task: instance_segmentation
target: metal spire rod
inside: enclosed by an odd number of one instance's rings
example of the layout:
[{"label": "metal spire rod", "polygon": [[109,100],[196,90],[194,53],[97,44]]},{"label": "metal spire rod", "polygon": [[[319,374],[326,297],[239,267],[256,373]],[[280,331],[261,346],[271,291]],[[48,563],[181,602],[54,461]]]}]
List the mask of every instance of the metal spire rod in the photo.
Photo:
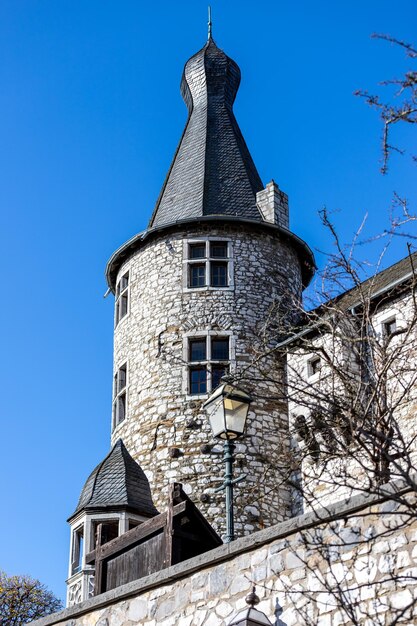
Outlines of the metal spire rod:
[{"label": "metal spire rod", "polygon": [[212,37],[212,24],[211,11],[211,7],[209,4],[208,9],[208,39],[209,41]]}]

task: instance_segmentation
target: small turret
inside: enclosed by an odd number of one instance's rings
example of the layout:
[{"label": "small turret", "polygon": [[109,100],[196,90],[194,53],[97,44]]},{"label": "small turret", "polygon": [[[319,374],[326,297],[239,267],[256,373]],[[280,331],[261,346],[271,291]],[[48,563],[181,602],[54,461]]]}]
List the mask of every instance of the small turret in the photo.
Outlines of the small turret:
[{"label": "small turret", "polygon": [[67,606],[76,604],[92,596],[94,588],[94,568],[86,563],[86,555],[98,545],[102,545],[121,535],[137,525],[159,514],[153,503],[149,483],[142,469],[133,459],[120,438],[105,458],[93,471],[88,478],[82,490],[76,509],[68,520],[71,527],[71,535],[69,573],[67,592]]}]

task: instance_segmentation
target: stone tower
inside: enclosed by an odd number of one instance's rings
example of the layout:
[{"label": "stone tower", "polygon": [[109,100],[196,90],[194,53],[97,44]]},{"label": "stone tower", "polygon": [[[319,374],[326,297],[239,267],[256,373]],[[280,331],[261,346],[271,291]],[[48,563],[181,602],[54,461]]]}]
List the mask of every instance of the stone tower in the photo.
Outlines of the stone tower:
[{"label": "stone tower", "polygon": [[[141,465],[149,481],[156,506],[163,510],[168,483],[178,480],[217,531],[223,532],[223,496],[212,493],[223,479],[222,460],[216,452],[202,404],[226,372],[254,395],[246,436],[239,441],[236,452],[236,473],[247,473],[247,479],[236,491],[236,532],[242,535],[285,519],[290,513],[290,493],[282,479],[289,441],[287,407],[277,400],[277,386],[267,382],[253,359],[254,347],[260,343],[260,330],[277,303],[301,299],[302,288],[309,282],[315,261],[307,245],[289,231],[288,198],[273,181],[264,188],[231,108],[241,79],[238,65],[221,51],[210,36],[205,46],[186,63],[180,89],[190,114],[147,230],[135,236],[115,252],[107,265],[108,286],[115,295],[114,369],[112,443],[121,438],[134,459]],[[281,364],[263,359],[261,368],[280,370]]]}]

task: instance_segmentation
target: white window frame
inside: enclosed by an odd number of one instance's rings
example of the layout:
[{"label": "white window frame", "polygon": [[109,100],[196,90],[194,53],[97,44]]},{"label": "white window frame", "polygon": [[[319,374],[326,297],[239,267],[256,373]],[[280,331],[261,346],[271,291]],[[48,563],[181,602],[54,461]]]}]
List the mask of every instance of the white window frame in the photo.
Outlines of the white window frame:
[{"label": "white window frame", "polygon": [[[187,399],[191,400],[196,399],[203,399],[208,397],[212,391],[212,378],[211,369],[213,365],[226,363],[226,361],[214,360],[211,359],[211,338],[229,338],[229,358],[227,361],[229,368],[229,373],[234,373],[236,366],[236,360],[235,356],[236,348],[236,339],[232,331],[195,330],[184,334],[183,339],[183,361],[185,365],[183,372],[183,392]],[[206,385],[207,391],[203,394],[190,394],[190,372],[193,366],[207,365],[207,380]],[[203,361],[190,362],[189,357],[190,339],[205,339],[206,343],[206,359]]]},{"label": "white window frame", "polygon": [[[117,524],[117,537],[121,536],[120,521],[120,515],[118,515],[113,517],[109,516],[103,518],[95,517],[91,519],[90,530],[90,545],[92,546],[92,550],[96,548],[96,542],[95,531],[98,524],[108,524],[110,523]],[[100,545],[105,545],[104,543]]]},{"label": "white window frame", "polygon": [[[183,240],[183,291],[187,292],[191,292],[213,290],[229,291],[234,290],[234,269],[233,248],[231,239],[223,237],[197,237]],[[227,274],[228,282],[227,286],[211,286],[211,262],[225,262],[227,265]],[[205,285],[200,287],[189,287],[189,269],[191,264],[205,264]],[[227,257],[210,257],[210,243],[217,242],[227,243]],[[195,244],[205,244],[205,256],[200,258],[190,259],[189,254],[190,245]]]},{"label": "white window frame", "polygon": [[[84,521],[73,528],[72,532],[71,543],[71,548],[70,577],[80,573],[84,567],[85,540],[86,541],[85,527]],[[77,561],[78,565],[74,566]]]},{"label": "white window frame", "polygon": [[[113,391],[112,414],[112,433],[127,419],[128,401],[128,381],[129,373],[128,362],[126,361],[118,367],[113,376]],[[124,418],[118,422],[118,413],[122,395],[125,395],[125,401]],[[125,386],[119,389],[119,373],[125,367]]]},{"label": "white window frame", "polygon": [[[388,338],[392,336],[398,329],[398,320],[396,314],[392,314],[382,320],[381,321],[382,336],[385,338]],[[392,332],[387,332],[388,330],[388,326],[392,324],[393,322],[395,325],[395,330]]]},{"label": "white window frame", "polygon": [[[114,324],[115,329],[122,320],[126,319],[129,314],[130,310],[130,269],[126,269],[120,277],[116,284],[115,299]],[[124,296],[127,300],[126,312],[120,317],[120,310]],[[123,280],[127,275],[127,285],[122,290],[120,287]]]},{"label": "white window frame", "polygon": [[[405,332],[408,327],[408,323],[407,319],[408,313],[408,305],[402,308],[401,307],[401,302],[397,302],[397,304],[379,312],[374,315],[373,320],[374,327],[376,331],[381,339],[386,339],[389,337],[393,337],[394,343],[397,339],[397,333]],[[395,320],[396,326],[396,332],[392,335],[386,335],[386,324],[394,320]]]}]

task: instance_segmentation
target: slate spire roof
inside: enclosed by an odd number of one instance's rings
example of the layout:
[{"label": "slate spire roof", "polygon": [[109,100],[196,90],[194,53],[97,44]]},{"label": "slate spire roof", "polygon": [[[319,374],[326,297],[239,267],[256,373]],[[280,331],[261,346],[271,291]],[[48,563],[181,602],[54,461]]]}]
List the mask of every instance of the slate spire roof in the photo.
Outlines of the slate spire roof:
[{"label": "slate spire roof", "polygon": [[235,118],[232,108],[240,82],[240,70],[236,63],[217,47],[210,35],[206,45],[186,62],[181,83],[181,92],[189,112],[187,123],[162,189],[149,225],[150,229],[174,223],[178,220],[191,219],[209,215],[237,216],[246,219],[263,221],[256,204],[256,193],[264,188]]},{"label": "slate spire roof", "polygon": [[119,439],[105,458],[93,471],[88,478],[83,488],[75,511],[71,518],[82,510],[104,510],[120,508],[133,510],[135,513],[149,517],[153,517],[159,513],[153,503],[149,483],[142,469],[129,453],[121,439]]}]

